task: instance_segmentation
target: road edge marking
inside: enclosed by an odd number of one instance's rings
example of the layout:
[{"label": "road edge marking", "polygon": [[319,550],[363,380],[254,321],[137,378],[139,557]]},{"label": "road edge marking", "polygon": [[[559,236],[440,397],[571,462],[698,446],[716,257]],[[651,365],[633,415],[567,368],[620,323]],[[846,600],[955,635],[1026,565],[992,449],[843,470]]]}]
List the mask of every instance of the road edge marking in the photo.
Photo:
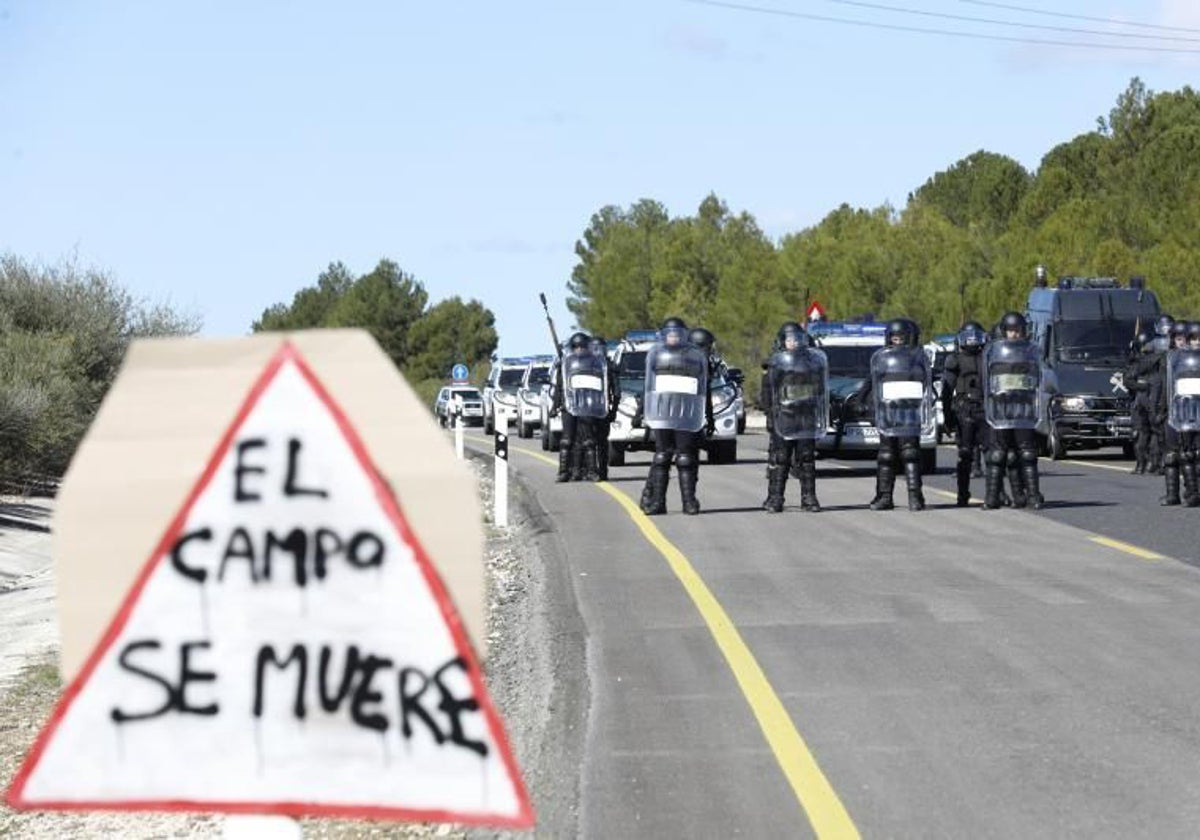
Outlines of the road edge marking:
[{"label": "road edge marking", "polygon": [[[593,485],[614,499],[626,512],[647,541],[662,555],[701,615],[748,703],[766,740],[817,836],[823,838],[860,838],[859,832],[849,815],[736,626],[702,578],[680,550],[671,543],[631,499],[608,482],[598,482]],[[521,447],[513,447],[518,451],[555,467],[557,460]]]},{"label": "road edge marking", "polygon": [[1164,555],[1118,540],[1098,535],[1093,535],[1088,538],[1091,542],[1117,550],[1137,557],[1146,561],[1155,561],[1169,559]]}]

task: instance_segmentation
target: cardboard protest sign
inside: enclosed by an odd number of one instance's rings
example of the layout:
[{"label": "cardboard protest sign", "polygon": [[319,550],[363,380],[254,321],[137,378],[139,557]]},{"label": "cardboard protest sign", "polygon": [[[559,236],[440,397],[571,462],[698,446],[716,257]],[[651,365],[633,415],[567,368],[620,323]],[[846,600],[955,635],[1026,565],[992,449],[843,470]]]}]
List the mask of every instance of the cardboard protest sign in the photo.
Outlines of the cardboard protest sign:
[{"label": "cardboard protest sign", "polygon": [[[448,502],[462,499],[438,481],[437,459],[419,448],[431,444],[452,471],[461,469],[426,413],[397,374],[362,377],[378,358],[388,363],[365,333],[248,338],[210,353],[204,342],[170,342],[135,348],[92,432],[101,454],[89,460],[86,441],[71,474],[83,475],[121,451],[136,459],[127,477],[112,471],[110,498],[95,505],[102,512],[127,479],[139,487],[134,497],[164,491],[188,465],[167,459],[156,464],[138,452],[139,432],[120,423],[160,424],[166,436],[197,435],[180,448],[194,452],[205,436],[158,419],[133,420],[137,407],[154,414],[152,398],[171,399],[171,373],[197,386],[192,395],[220,400],[213,382],[226,381],[224,403],[231,411],[206,457],[192,464],[192,485],[158,527],[160,538],[146,552],[102,633],[70,617],[73,595],[63,605],[64,649],[90,637],[81,666],[8,792],[13,807],[100,809],[175,809],[420,819],[521,827],[533,824],[531,808],[499,719],[484,686],[449,579],[471,577],[458,566],[481,564],[478,541],[471,557],[436,558],[424,537],[446,525],[479,532],[478,502],[435,512],[444,521],[422,531],[405,488],[416,485]],[[92,539],[67,528],[60,547],[97,576],[122,574],[103,520],[92,519]],[[377,431],[394,408],[382,402],[402,393],[420,413],[391,429],[416,436],[400,445],[405,457],[384,467],[354,421]],[[227,392],[247,356],[259,362],[257,375],[238,401]],[[322,359],[330,375],[341,367],[357,371],[359,386],[345,385],[318,375]],[[68,475],[60,517],[90,509],[71,492]],[[59,580],[77,569],[63,558]],[[434,431],[436,442],[420,435],[422,425]]]}]

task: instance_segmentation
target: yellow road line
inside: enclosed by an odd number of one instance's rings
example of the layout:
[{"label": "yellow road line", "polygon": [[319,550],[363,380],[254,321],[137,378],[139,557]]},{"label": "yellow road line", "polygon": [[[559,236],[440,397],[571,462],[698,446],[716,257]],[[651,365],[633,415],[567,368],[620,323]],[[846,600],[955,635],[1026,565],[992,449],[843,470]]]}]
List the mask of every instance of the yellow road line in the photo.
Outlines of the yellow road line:
[{"label": "yellow road line", "polygon": [[[733,622],[686,557],[671,543],[630,498],[606,481],[595,485],[622,506],[647,540],[662,554],[699,611],[740,686],[774,755],[815,832],[820,838],[859,838],[859,832],[795,726],[778,696]],[[556,460],[520,447],[513,447],[518,451],[556,466]]]},{"label": "yellow road line", "polygon": [[1124,552],[1148,561],[1153,561],[1167,559],[1162,555],[1157,553],[1128,543],[1102,536],[1091,536],[1089,541]]}]

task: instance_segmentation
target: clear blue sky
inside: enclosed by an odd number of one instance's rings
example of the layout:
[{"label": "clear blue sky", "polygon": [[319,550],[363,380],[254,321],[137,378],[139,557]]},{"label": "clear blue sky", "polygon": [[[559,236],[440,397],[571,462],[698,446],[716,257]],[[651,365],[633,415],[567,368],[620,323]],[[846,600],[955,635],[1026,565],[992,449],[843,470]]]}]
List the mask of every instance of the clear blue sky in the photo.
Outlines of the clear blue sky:
[{"label": "clear blue sky", "polygon": [[[387,256],[423,282],[434,301],[456,294],[480,299],[497,314],[503,353],[540,352],[548,342],[536,292],[547,292],[561,332],[572,323],[563,304],[577,238],[600,206],[656,197],[674,214],[692,213],[708,191],[753,214],[773,238],[815,223],[838,204],[899,206],[929,175],[981,147],[1011,156],[1033,169],[1049,147],[1093,128],[1135,74],[1155,90],[1177,89],[1197,78],[1200,55],[1143,54],[958,39],[780,17],[671,0],[538,0],[534,2],[159,2],[0,0],[0,249],[50,263],[69,256],[106,269],[137,295],[200,314],[207,335],[242,335],[266,306],[290,298],[335,259],[361,274]],[[1011,0],[1012,4],[1118,19],[1200,29],[1198,0]],[[746,0],[752,5],[882,23],[1067,40],[1101,38],[908,16],[819,0]],[[956,0],[878,0],[887,5],[1048,25],[1108,29],[1110,25],[1018,13]],[[1200,41],[1158,45],[1200,50]]]}]

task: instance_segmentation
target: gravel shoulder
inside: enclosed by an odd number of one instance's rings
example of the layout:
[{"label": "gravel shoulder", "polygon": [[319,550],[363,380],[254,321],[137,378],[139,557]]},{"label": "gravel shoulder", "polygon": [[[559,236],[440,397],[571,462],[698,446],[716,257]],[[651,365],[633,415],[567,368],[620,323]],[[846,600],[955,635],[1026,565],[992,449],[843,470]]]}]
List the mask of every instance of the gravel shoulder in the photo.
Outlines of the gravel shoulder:
[{"label": "gravel shoulder", "polygon": [[[472,456],[488,528],[485,555],[488,577],[488,656],[483,665],[489,690],[502,716],[537,815],[536,836],[561,837],[577,835],[580,769],[587,708],[585,633],[562,557],[562,547],[545,511],[518,481],[510,482],[510,528],[500,530],[492,525],[492,458]],[[5,790],[62,689],[56,658],[58,644],[48,526],[53,500],[28,500],[0,498],[0,790]],[[124,838],[222,837],[224,818],[190,814],[16,813],[0,805],[0,837],[43,838],[83,838],[117,836]],[[525,832],[501,832],[452,826],[361,821],[304,819],[302,823],[305,838],[496,838],[528,836]]]}]

